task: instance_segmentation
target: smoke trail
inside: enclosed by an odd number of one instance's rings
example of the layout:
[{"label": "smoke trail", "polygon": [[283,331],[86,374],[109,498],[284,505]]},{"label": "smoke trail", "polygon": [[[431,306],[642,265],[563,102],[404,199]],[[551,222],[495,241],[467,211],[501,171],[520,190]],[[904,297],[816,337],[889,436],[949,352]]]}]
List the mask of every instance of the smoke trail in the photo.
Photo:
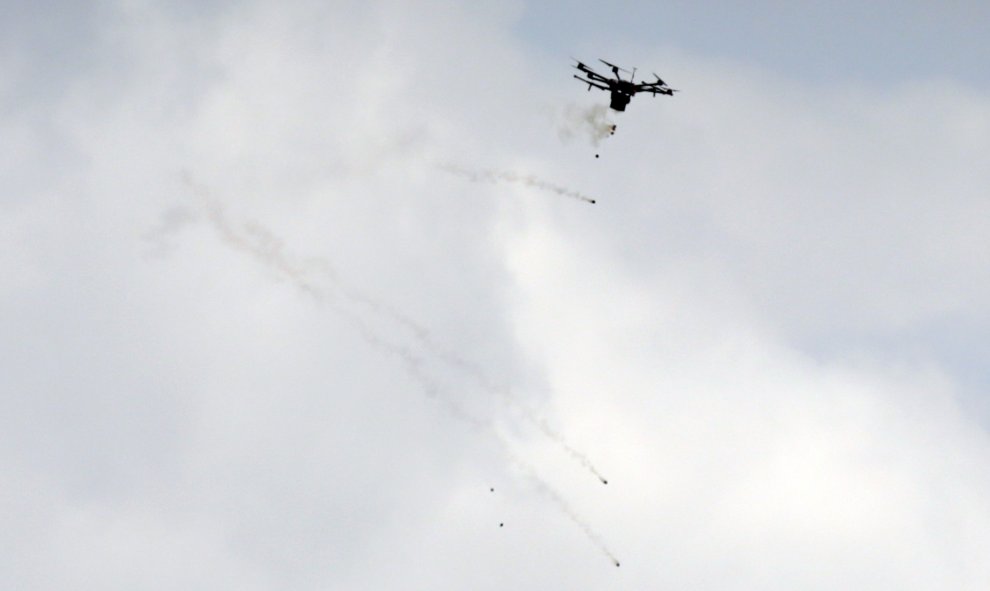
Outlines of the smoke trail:
[{"label": "smoke trail", "polygon": [[458,368],[474,379],[477,384],[487,393],[499,398],[508,406],[517,411],[531,424],[547,437],[561,447],[565,452],[582,466],[596,476],[603,484],[607,485],[608,481],[596,468],[587,456],[572,446],[542,418],[526,407],[506,389],[496,387],[477,366],[455,355],[440,350],[428,339],[424,339],[423,344],[433,350],[434,354],[442,358],[450,365]]},{"label": "smoke trail", "polygon": [[502,182],[520,184],[592,204],[596,203],[596,200],[579,192],[543,180],[531,174],[521,174],[514,172],[491,169],[477,170],[468,169],[454,164],[439,164],[437,168],[477,183],[489,183],[496,184]]},{"label": "smoke trail", "polygon": [[563,111],[561,120],[558,125],[558,134],[562,141],[569,141],[579,135],[587,137],[593,147],[597,147],[602,140],[606,139],[614,133],[616,126],[608,117],[610,112],[609,108],[602,104],[597,104],[590,107],[581,107],[572,104],[567,106]]},{"label": "smoke trail", "polygon": [[481,419],[472,415],[451,399],[443,394],[441,389],[435,381],[429,377],[424,369],[424,360],[410,351],[406,347],[386,341],[373,332],[370,328],[357,317],[352,317],[366,342],[380,350],[398,357],[402,363],[407,374],[417,382],[424,394],[429,398],[441,404],[450,415],[479,429],[493,430],[493,426],[490,420]]},{"label": "smoke trail", "polygon": [[391,310],[379,308],[377,304],[368,300],[361,301],[373,306],[376,310],[387,314],[394,320],[406,325],[420,345],[426,349],[436,358],[467,375],[486,393],[501,400],[504,404],[520,413],[528,422],[534,426],[545,436],[561,447],[568,455],[593,474],[604,484],[608,485],[608,480],[601,474],[586,455],[568,443],[561,434],[555,431],[544,418],[538,416],[510,393],[509,389],[495,386],[485,373],[476,365],[438,346],[432,339],[428,330],[409,320]]},{"label": "smoke trail", "polygon": [[[318,303],[330,306],[334,311],[353,325],[366,343],[378,350],[398,358],[409,376],[413,378],[427,397],[438,402],[453,416],[477,428],[491,428],[491,422],[473,416],[448,397],[442,395],[440,387],[429,377],[424,369],[425,361],[403,345],[384,339],[377,333],[356,313],[344,307],[308,276],[315,272],[327,273],[333,276],[337,275],[325,260],[309,259],[302,263],[295,261],[285,253],[283,241],[255,221],[237,226],[230,221],[222,204],[211,196],[209,192],[186,175],[183,180],[194,192],[205,208],[208,220],[223,242],[234,249],[245,253],[293,283],[295,287],[313,297]],[[361,303],[368,303],[368,299],[362,299]]]},{"label": "smoke trail", "polygon": [[228,220],[223,205],[212,197],[205,188],[193,182],[190,177],[185,176],[184,181],[193,191],[200,200],[205,210],[207,218],[222,240],[235,249],[248,254],[291,281],[299,288],[320,301],[324,300],[326,295],[315,283],[311,282],[304,267],[292,261],[283,253],[283,242],[266,230],[257,225],[245,225],[241,232]]},{"label": "smoke trail", "polygon": [[[374,333],[362,322],[358,321],[357,325],[366,341],[380,349],[399,357],[403,364],[407,373],[416,380],[427,397],[440,403],[452,416],[473,426],[478,429],[487,431],[493,436],[503,452],[518,465],[535,484],[537,489],[548,498],[575,524],[579,527],[589,540],[599,548],[617,568],[621,563],[611,551],[600,534],[571,507],[556,489],[539,477],[534,468],[517,457],[511,450],[511,445],[495,427],[492,422],[476,418],[459,406],[456,402],[441,394],[440,388],[423,370],[423,360],[404,347],[386,342]],[[568,445],[540,420],[543,432],[554,439],[586,467],[596,474],[603,483],[608,483],[582,454]],[[532,415],[525,415],[532,421],[538,422]]]},{"label": "smoke trail", "polygon": [[536,418],[532,416],[528,416],[529,420],[535,422],[540,430],[548,437],[553,440],[565,450],[569,455],[597,477],[603,484],[607,485],[608,481],[595,467],[585,455],[570,445],[557,433],[551,429],[545,420]]},{"label": "smoke trail", "polygon": [[[442,405],[451,416],[492,434],[504,453],[525,471],[541,493],[551,499],[564,514],[581,529],[590,540],[605,553],[617,567],[619,562],[600,536],[563,498],[554,488],[536,474],[535,470],[512,453],[510,444],[496,428],[492,421],[475,417],[443,392],[439,385],[426,372],[424,359],[402,345],[385,339],[368,325],[360,315],[344,307],[308,277],[314,272],[322,272],[335,279],[337,275],[330,263],[320,259],[309,259],[302,263],[293,260],[284,250],[284,243],[267,229],[254,221],[237,226],[230,221],[222,204],[187,175],[183,179],[201,201],[211,225],[224,243],[236,250],[243,252],[291,281],[297,288],[311,296],[319,303],[327,305],[354,325],[365,342],[376,349],[399,359],[405,371],[418,385],[424,395]],[[457,367],[469,374],[487,391],[497,395],[518,409],[546,435],[558,443],[583,465],[594,473],[604,483],[608,483],[583,455],[569,445],[543,421],[525,409],[505,391],[494,387],[481,371],[467,361],[446,353],[440,353],[427,331],[414,322],[365,296],[355,296],[353,291],[343,292],[345,297],[403,320],[420,342],[450,365]]]},{"label": "smoke trail", "polygon": [[620,562],[609,548],[600,534],[591,527],[563,498],[558,492],[538,475],[533,467],[507,451],[511,459],[516,463],[542,494],[548,498],[575,524],[581,529],[588,539],[602,551],[616,567],[620,567]]},{"label": "smoke trail", "polygon": [[[420,383],[425,393],[445,406],[450,413],[477,427],[485,422],[471,415],[446,398],[438,396],[438,387],[424,372],[424,360],[402,345],[384,340],[356,313],[331,300],[330,294],[323,290],[312,275],[322,275],[349,302],[363,306],[379,317],[384,317],[406,328],[418,343],[434,357],[469,376],[482,390],[518,412],[544,435],[561,447],[568,455],[593,474],[604,484],[608,482],[586,455],[572,446],[542,418],[526,407],[505,388],[498,388],[478,366],[438,346],[426,328],[398,311],[346,285],[333,265],[324,258],[310,258],[296,261],[286,253],[283,241],[257,222],[249,221],[237,226],[230,221],[222,204],[204,187],[196,183],[188,174],[183,174],[183,181],[201,201],[210,223],[224,242],[236,250],[246,253],[291,282],[298,288],[322,304],[330,305],[334,310],[353,324],[368,344],[400,359],[409,374]],[[186,211],[183,218],[183,225],[193,216]]]},{"label": "smoke trail", "polygon": [[436,357],[448,365],[461,371],[473,379],[478,386],[488,394],[499,399],[509,407],[519,412],[528,422],[536,427],[540,432],[560,446],[563,450],[583,467],[596,476],[602,483],[607,485],[608,481],[596,468],[587,456],[569,444],[564,437],[553,429],[544,418],[538,416],[512,395],[508,389],[497,387],[479,367],[457,355],[443,349],[436,344],[430,336],[429,332],[412,321],[407,321],[414,330],[414,334],[418,342]]},{"label": "smoke trail", "polygon": [[560,509],[578,526],[579,526],[589,539],[605,554],[616,567],[620,567],[620,562],[607,546],[603,539],[588,523],[584,521],[564,499],[552,488],[543,481],[534,473],[530,473],[530,476],[537,485],[539,490],[553,500]]},{"label": "smoke trail", "polygon": [[[436,358],[467,375],[484,391],[518,412],[542,433],[557,444],[571,457],[606,485],[607,480],[596,468],[587,456],[572,446],[542,418],[527,408],[506,389],[495,386],[478,366],[438,346],[426,328],[398,311],[346,285],[330,262],[323,258],[310,258],[299,261],[293,260],[285,251],[283,241],[257,222],[249,221],[237,227],[230,221],[222,204],[212,196],[208,190],[195,182],[187,173],[182,179],[200,200],[207,213],[207,218],[223,241],[235,249],[246,253],[290,281],[299,289],[323,304],[328,304],[357,327],[364,340],[374,347],[398,357],[412,376],[419,381],[431,398],[436,398],[436,385],[428,380],[423,371],[423,360],[401,345],[383,340],[357,314],[329,301],[328,295],[311,276],[322,274],[347,301],[366,307],[379,317],[384,317],[406,328],[418,343]],[[440,400],[451,413],[460,416],[477,427],[481,419],[470,417],[461,409],[450,407],[450,400]]]}]

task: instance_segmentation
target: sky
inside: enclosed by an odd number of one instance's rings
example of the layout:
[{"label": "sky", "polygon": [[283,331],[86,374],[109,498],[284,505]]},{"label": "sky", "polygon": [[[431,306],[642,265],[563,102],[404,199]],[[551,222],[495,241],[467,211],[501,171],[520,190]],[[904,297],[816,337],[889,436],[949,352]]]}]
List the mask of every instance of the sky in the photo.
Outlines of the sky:
[{"label": "sky", "polygon": [[964,80],[985,90],[989,79],[982,65],[990,56],[985,38],[990,9],[985,3],[965,0],[940,3],[914,0],[904,1],[879,0],[867,3],[844,0],[825,2],[778,2],[728,3],[676,1],[648,3],[625,0],[607,3],[587,1],[567,2],[553,0],[527,5],[515,29],[530,43],[556,51],[606,49],[622,52],[626,43],[649,43],[658,47],[678,48],[711,58],[720,57],[767,68],[808,83],[815,81],[825,85],[862,84],[880,86],[956,80]]},{"label": "sky", "polygon": [[[990,536],[990,265],[990,172],[987,8],[980,3],[757,3],[729,8],[711,3],[413,2],[112,1],[86,2],[0,3],[0,474],[0,587],[22,589],[854,589],[987,589]],[[571,57],[593,64],[598,57],[661,76],[681,92],[672,97],[636,96],[625,113],[606,112],[607,97],[572,80]]]}]

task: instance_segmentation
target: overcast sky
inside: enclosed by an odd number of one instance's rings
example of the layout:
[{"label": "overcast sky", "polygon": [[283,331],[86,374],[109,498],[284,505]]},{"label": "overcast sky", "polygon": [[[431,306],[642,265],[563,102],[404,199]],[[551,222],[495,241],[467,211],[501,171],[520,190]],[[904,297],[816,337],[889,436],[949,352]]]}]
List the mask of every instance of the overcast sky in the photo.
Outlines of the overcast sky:
[{"label": "overcast sky", "polygon": [[[990,585],[990,198],[990,100],[986,3],[764,3],[728,9],[710,3],[418,2],[51,2],[0,2],[0,587],[14,589],[411,589],[984,590]],[[596,140],[587,121],[608,99],[571,79],[570,57],[592,63],[600,57],[661,76],[681,92],[672,97],[636,96],[625,113],[604,114],[617,133]]]}]

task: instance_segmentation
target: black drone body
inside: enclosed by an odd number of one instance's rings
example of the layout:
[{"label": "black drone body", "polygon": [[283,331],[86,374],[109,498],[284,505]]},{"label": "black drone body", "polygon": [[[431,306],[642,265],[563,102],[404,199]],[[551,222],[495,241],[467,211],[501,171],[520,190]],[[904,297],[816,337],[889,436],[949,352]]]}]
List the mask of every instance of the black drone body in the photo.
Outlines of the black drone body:
[{"label": "black drone body", "polygon": [[[573,75],[577,79],[587,84],[589,92],[593,86],[610,92],[610,108],[616,111],[624,111],[633,96],[639,92],[648,92],[654,95],[661,94],[671,96],[677,90],[669,88],[663,80],[655,74],[655,82],[639,83],[634,82],[635,70],[629,72],[615,65],[603,60],[598,60],[611,68],[616,78],[608,78],[597,73],[578,60],[575,67],[585,76]],[[629,80],[623,80],[620,75],[620,71],[626,72],[630,74]]]}]

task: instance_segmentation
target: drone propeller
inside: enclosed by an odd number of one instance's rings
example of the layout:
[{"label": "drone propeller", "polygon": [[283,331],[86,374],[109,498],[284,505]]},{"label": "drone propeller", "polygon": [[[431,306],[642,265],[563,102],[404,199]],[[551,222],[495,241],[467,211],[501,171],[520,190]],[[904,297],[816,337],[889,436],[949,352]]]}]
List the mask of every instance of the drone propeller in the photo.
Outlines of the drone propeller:
[{"label": "drone propeller", "polygon": [[616,70],[621,71],[627,73],[631,73],[627,70],[616,65],[601,59],[598,60],[600,61],[614,70],[612,71]]}]

